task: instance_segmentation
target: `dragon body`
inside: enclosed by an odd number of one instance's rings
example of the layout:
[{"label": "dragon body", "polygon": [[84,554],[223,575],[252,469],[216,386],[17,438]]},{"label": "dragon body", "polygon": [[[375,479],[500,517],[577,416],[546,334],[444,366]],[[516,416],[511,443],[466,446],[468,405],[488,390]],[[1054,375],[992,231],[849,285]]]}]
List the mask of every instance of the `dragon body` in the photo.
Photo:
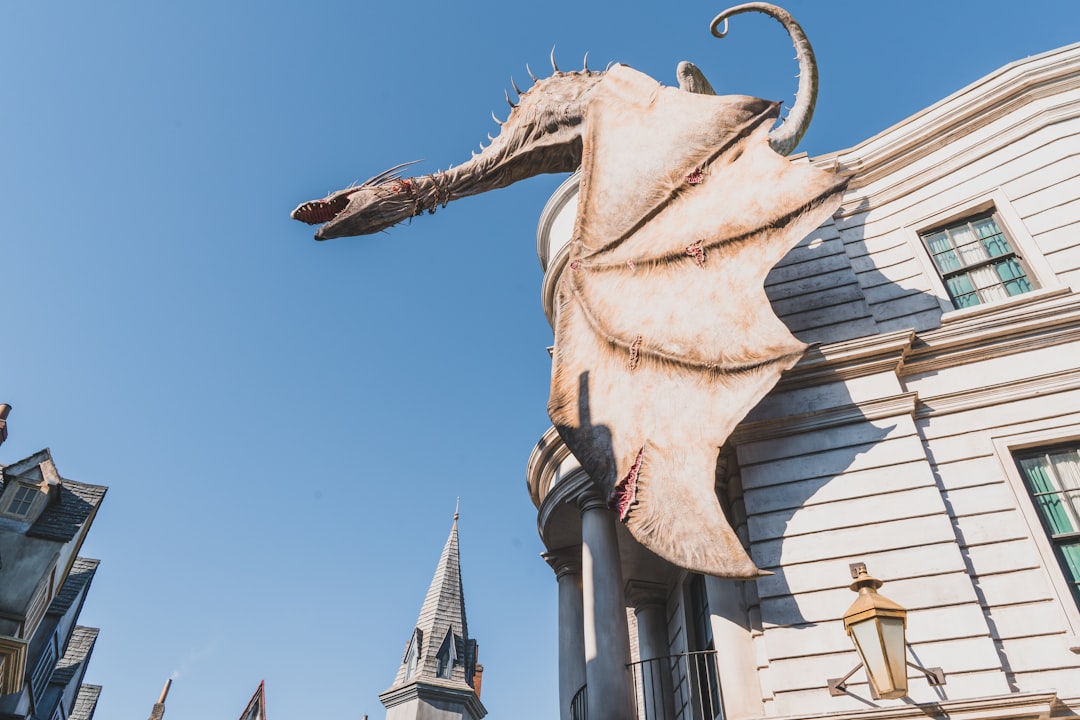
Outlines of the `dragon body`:
[{"label": "dragon body", "polygon": [[780,110],[778,104],[746,96],[716,96],[700,71],[688,62],[679,65],[679,88],[665,87],[629,67],[617,65],[606,71],[558,72],[524,92],[494,141],[469,161],[446,172],[405,179],[396,168],[364,184],[297,207],[292,217],[308,222],[325,222],[315,236],[320,239],[375,232],[461,197],[501,187],[535,174],[581,169],[579,208],[566,268],[559,282],[549,416],[563,439],[638,542],[680,567],[717,576],[747,578],[760,574],[732,530],[714,488],[718,452],[736,425],[806,349],[774,314],[762,288],[766,273],[801,239],[836,211],[845,182],[832,174],[784,159],[804,132],[815,102],[816,73],[806,37],[786,12],[763,2],[731,8],[713,21],[714,34],[730,14],[763,11],[784,22],[795,42],[804,81],[789,119],[772,129]]}]

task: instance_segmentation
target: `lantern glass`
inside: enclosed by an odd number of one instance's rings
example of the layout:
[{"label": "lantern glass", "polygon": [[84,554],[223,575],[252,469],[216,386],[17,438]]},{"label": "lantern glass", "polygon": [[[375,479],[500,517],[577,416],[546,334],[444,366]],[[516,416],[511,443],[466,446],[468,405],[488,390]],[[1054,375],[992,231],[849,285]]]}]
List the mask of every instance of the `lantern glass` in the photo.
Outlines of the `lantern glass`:
[{"label": "lantern glass", "polygon": [[865,667],[871,683],[881,698],[897,698],[905,696],[908,690],[904,631],[905,621],[903,617],[895,617],[879,614],[875,614],[870,617],[850,625],[849,631]]}]

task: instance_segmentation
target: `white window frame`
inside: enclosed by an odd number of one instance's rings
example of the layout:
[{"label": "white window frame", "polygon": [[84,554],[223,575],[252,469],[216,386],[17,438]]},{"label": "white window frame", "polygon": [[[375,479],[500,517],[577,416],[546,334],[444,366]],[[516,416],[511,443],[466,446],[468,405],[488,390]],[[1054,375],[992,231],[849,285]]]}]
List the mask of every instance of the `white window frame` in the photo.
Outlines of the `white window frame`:
[{"label": "white window frame", "polygon": [[1080,653],[1080,611],[1070,586],[1062,570],[1054,547],[1015,460],[1016,455],[1033,449],[1076,442],[1080,442],[1080,424],[1065,426],[992,438],[995,454],[1014,496],[1042,562],[1042,568],[1047,575],[1058,605],[1062,609],[1064,624],[1069,634],[1066,639],[1069,649],[1075,653]]},{"label": "white window frame", "polygon": [[[1067,292],[1069,288],[1062,284],[1047,262],[1002,188],[969,198],[913,220],[902,227],[902,232],[920,264],[943,311],[942,323],[1024,304]],[[1031,292],[962,309],[955,308],[939,272],[922,237],[932,231],[990,211],[994,212],[999,226],[1009,240],[1015,253],[1031,272],[1030,279],[1035,287]]]}]

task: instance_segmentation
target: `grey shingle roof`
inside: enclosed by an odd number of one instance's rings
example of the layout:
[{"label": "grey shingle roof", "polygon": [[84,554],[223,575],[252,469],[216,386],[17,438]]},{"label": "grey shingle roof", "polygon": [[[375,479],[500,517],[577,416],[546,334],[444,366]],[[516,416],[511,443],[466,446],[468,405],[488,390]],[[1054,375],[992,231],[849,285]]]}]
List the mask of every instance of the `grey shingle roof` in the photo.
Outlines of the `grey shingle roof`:
[{"label": "grey shingle roof", "polygon": [[[452,633],[457,659],[452,672],[452,679],[471,684],[472,674],[475,664],[475,642],[469,639],[462,582],[461,577],[457,517],[455,513],[454,523],[439,560],[437,567],[418,617],[416,627],[423,637],[416,677],[429,679],[436,677],[436,657],[448,633]],[[406,663],[404,658],[394,684],[405,681]]]},{"label": "grey shingle roof", "polygon": [[59,502],[51,502],[27,532],[27,536],[67,542],[73,539],[82,525],[98,507],[108,488],[104,486],[91,485],[64,479],[60,488]]},{"label": "grey shingle roof", "polygon": [[92,720],[101,690],[101,686],[95,685],[84,684],[80,686],[78,694],[73,705],[69,720]]},{"label": "grey shingle roof", "polygon": [[64,655],[59,661],[49,683],[66,686],[84,666],[92,651],[100,629],[81,626],[76,626],[73,631]]},{"label": "grey shingle roof", "polygon": [[48,614],[61,615],[67,612],[79,594],[92,580],[99,564],[98,560],[89,558],[77,557],[64,583],[48,608]]}]

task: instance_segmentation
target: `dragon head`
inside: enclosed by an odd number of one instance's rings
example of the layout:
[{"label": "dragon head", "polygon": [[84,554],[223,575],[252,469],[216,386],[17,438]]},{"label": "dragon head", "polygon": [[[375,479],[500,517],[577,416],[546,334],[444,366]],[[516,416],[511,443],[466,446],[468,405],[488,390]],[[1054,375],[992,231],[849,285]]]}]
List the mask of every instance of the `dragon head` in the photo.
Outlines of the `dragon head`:
[{"label": "dragon head", "polygon": [[313,225],[322,224],[315,234],[317,240],[377,233],[419,213],[423,208],[418,203],[414,178],[402,179],[399,172],[417,161],[396,166],[360,184],[332,193],[323,199],[304,202],[291,212],[291,218]]}]

